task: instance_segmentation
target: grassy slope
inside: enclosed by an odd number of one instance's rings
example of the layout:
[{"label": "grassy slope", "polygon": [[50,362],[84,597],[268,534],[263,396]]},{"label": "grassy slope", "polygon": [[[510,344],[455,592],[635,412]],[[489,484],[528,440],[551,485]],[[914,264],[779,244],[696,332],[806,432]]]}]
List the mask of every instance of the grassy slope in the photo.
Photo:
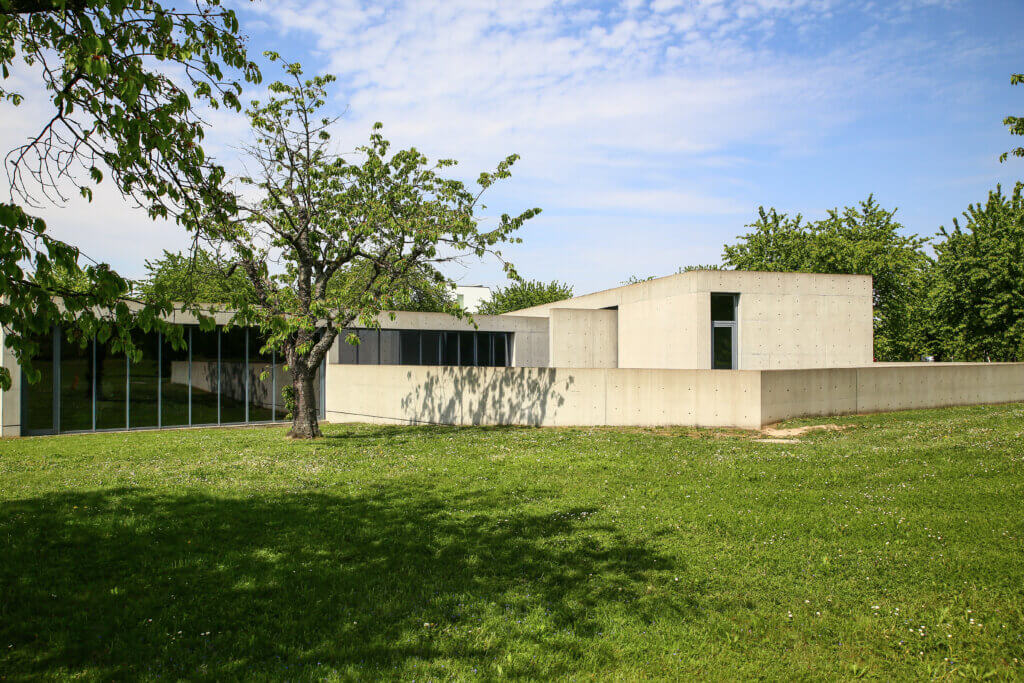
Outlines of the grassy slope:
[{"label": "grassy slope", "polygon": [[849,431],[806,435],[799,444],[756,444],[747,435],[673,430],[583,430],[400,428],[337,425],[316,443],[286,443],[279,428],[85,435],[0,442],[0,678],[51,676],[338,678],[559,677],[757,677],[821,679],[864,674],[886,677],[1024,676],[1024,406],[1012,405],[841,419]]}]

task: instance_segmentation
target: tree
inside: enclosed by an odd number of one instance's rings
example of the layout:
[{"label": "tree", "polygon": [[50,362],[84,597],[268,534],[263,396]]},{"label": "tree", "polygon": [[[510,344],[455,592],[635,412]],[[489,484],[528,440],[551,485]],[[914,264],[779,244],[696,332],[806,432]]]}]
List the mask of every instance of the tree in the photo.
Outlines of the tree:
[{"label": "tree", "polygon": [[479,314],[492,315],[497,315],[572,298],[574,289],[569,285],[554,281],[547,283],[535,280],[517,282],[504,288],[498,288],[494,291],[490,300],[482,303],[478,308]]},{"label": "tree", "polygon": [[941,228],[939,241],[935,244],[936,258],[935,281],[931,299],[932,313],[941,354],[947,359],[971,361],[1019,361],[1024,359],[1024,205],[1023,186],[1018,183],[1009,197],[1003,194],[1001,187],[990,193],[985,204],[972,205],[963,213],[964,225],[954,218],[952,231]]},{"label": "tree", "polygon": [[[1002,121],[1008,128],[1011,135],[1024,136],[1024,117],[1008,116]],[[1019,146],[1003,153],[1000,157],[1000,161],[1005,162],[1009,156],[1024,157],[1024,147]],[[1011,77],[1011,85],[1020,85],[1024,84],[1024,74],[1013,74]]]},{"label": "tree", "polygon": [[[393,152],[376,123],[368,144],[357,149],[359,157],[352,164],[332,152],[330,129],[334,120],[321,114],[331,76],[304,79],[300,64],[281,62],[289,81],[272,83],[267,103],[253,102],[247,111],[255,140],[244,150],[255,174],[238,179],[249,200],[240,199],[238,219],[209,221],[210,233],[229,255],[232,267],[245,274],[253,288],[232,298],[233,323],[258,326],[267,336],[266,348],[280,351],[292,376],[295,406],[290,434],[294,439],[320,436],[313,386],[315,373],[341,331],[356,322],[363,326],[376,326],[377,316],[402,299],[416,270],[470,254],[481,257],[488,253],[502,257],[496,246],[517,239],[513,233],[540,210],[530,209],[516,216],[502,215],[493,228],[483,231],[477,214],[482,193],[499,180],[509,177],[515,154],[499,163],[495,172],[479,174],[477,191],[470,191],[463,182],[442,176],[442,171],[456,163],[445,159],[432,164],[415,148]],[[331,287],[336,275],[349,270],[362,274],[342,287]],[[266,53],[271,62],[282,61],[276,53]],[[464,313],[454,304],[448,311],[458,316]],[[514,267],[504,262],[505,270],[514,276]]]},{"label": "tree", "polygon": [[830,210],[827,217],[821,221],[804,223],[801,215],[793,217],[760,207],[758,220],[748,226],[753,231],[739,238],[739,242],[724,247],[723,261],[727,266],[740,270],[783,271],[870,275],[873,279],[874,329],[874,356],[879,361],[912,360],[922,352],[920,342],[924,317],[922,306],[931,261],[922,249],[929,239],[902,235],[903,226],[894,220],[895,212],[880,208],[873,195],[855,207]]},{"label": "tree", "polygon": [[[12,107],[21,106],[26,96],[7,87],[13,68],[37,75],[53,107],[38,131],[5,157],[11,200],[0,205],[0,323],[7,332],[5,338],[32,382],[37,376],[30,359],[38,350],[34,338],[55,324],[62,324],[83,339],[96,334],[104,341],[111,337],[115,348],[134,353],[130,333],[133,326],[164,329],[173,339],[176,329],[161,322],[160,315],[170,311],[168,302],[153,302],[139,309],[127,305],[130,283],[104,264],[92,262],[75,246],[53,238],[40,218],[31,215],[32,208],[64,201],[69,187],[88,199],[107,173],[118,190],[156,217],[170,217],[195,230],[202,207],[216,207],[227,216],[233,209],[230,196],[219,189],[225,171],[205,157],[202,147],[203,125],[195,104],[239,108],[240,83],[225,76],[224,69],[239,71],[246,81],[259,81],[259,70],[247,58],[234,12],[221,7],[218,0],[198,0],[190,11],[166,7],[153,0],[0,0],[0,100]],[[64,288],[68,277],[88,281],[87,288]],[[10,387],[10,373],[0,368],[0,388]],[[165,73],[172,68],[183,74],[177,83]]]},{"label": "tree", "polygon": [[205,249],[198,247],[188,254],[164,251],[162,256],[155,260],[145,262],[147,276],[139,285],[140,292],[144,300],[163,300],[201,304],[227,304],[236,292],[251,290],[251,285],[242,273],[226,274],[218,257]]}]

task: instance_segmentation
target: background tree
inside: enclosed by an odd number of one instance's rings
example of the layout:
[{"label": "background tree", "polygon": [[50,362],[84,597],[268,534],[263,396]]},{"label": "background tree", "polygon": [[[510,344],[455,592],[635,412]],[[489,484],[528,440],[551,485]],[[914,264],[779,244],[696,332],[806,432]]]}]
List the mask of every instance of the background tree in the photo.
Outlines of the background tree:
[{"label": "background tree", "polygon": [[880,361],[915,360],[923,350],[921,346],[923,318],[922,304],[932,262],[922,249],[929,239],[902,235],[903,226],[894,220],[895,212],[881,208],[871,195],[857,207],[831,210],[826,218],[818,222],[804,223],[801,215],[792,218],[773,209],[760,208],[758,220],[748,227],[754,230],[739,238],[739,242],[724,247],[723,260],[726,265],[739,270],[784,271],[871,275],[873,279],[874,324],[874,355]]},{"label": "background tree", "polygon": [[[334,121],[320,114],[332,76],[303,79],[301,65],[284,62],[289,81],[272,83],[268,103],[253,102],[248,111],[254,137],[245,154],[255,173],[239,180],[253,201],[239,201],[241,211],[237,220],[210,220],[210,231],[235,268],[247,276],[253,288],[232,298],[235,323],[259,326],[268,337],[267,346],[281,352],[292,375],[295,407],[290,435],[296,439],[320,436],[313,387],[314,375],[340,332],[357,321],[360,326],[375,326],[379,314],[394,307],[417,269],[470,255],[496,254],[499,243],[519,240],[513,233],[540,210],[534,208],[514,217],[503,214],[491,230],[481,230],[478,212],[482,193],[497,181],[509,177],[514,155],[501,162],[494,173],[482,173],[473,192],[463,182],[440,175],[456,162],[445,159],[432,164],[415,148],[392,153],[376,124],[368,145],[359,148],[356,164],[332,153],[329,128]],[[331,287],[337,273],[349,270],[363,274],[347,280],[347,287]],[[460,316],[463,311],[454,305],[449,312]],[[505,263],[505,270],[514,276],[512,265]],[[266,53],[273,62],[280,56]]]},{"label": "background tree", "polygon": [[[162,257],[146,261],[147,275],[138,284],[139,294],[146,300],[165,300],[198,304],[228,304],[240,291],[251,297],[252,285],[244,273],[236,269],[230,272],[223,258],[200,246],[188,253],[164,251]],[[395,310],[423,312],[443,312],[454,305],[452,291],[445,278],[435,269],[425,263],[413,270],[395,298]],[[364,286],[370,270],[365,267],[339,270],[334,276],[329,286],[333,295],[346,296],[346,292],[335,289],[352,291]],[[79,277],[75,282],[80,286],[87,284]]]},{"label": "background tree", "polygon": [[497,315],[536,306],[564,300],[573,297],[573,289],[570,285],[554,281],[547,283],[535,280],[516,282],[504,288],[496,288],[492,294],[491,300],[482,303],[478,308],[478,314]]},{"label": "background tree", "polygon": [[[1007,116],[1003,122],[1008,128],[1011,135],[1024,136],[1024,117],[1011,116]],[[1024,157],[1024,147],[1019,146],[1003,153],[1000,157],[1000,161],[1004,163],[1009,156]],[[1024,74],[1013,74],[1011,77],[1011,85],[1019,85],[1024,84]]]},{"label": "background tree", "polygon": [[[173,337],[177,329],[161,323],[158,316],[169,311],[166,302],[153,302],[140,310],[125,304],[131,285],[106,265],[85,259],[78,247],[53,238],[31,210],[45,203],[63,203],[70,188],[91,200],[93,187],[108,173],[117,189],[155,217],[170,217],[194,229],[201,207],[214,207],[228,215],[232,210],[231,196],[219,191],[224,169],[208,160],[202,149],[203,123],[194,105],[239,107],[240,83],[225,76],[224,69],[238,70],[247,81],[259,81],[259,70],[247,58],[234,13],[221,7],[218,0],[200,0],[184,11],[149,0],[0,0],[0,98],[8,107],[2,118],[7,121],[26,96],[7,87],[13,68],[37,76],[53,107],[37,132],[5,157],[11,199],[0,206],[0,323],[7,333],[4,339],[32,380],[36,375],[30,360],[38,349],[34,337],[60,322],[83,339],[97,333],[103,341],[112,336],[115,347],[132,351],[130,327],[162,327]],[[63,277],[74,272],[91,286],[72,290],[63,287]],[[0,368],[0,387],[10,387],[10,373]],[[177,83],[164,72],[171,66],[184,75]]]},{"label": "background tree", "polygon": [[201,304],[227,304],[237,292],[251,290],[251,285],[242,273],[236,272],[229,275],[223,267],[221,259],[199,246],[190,253],[164,251],[162,256],[154,260],[145,261],[147,275],[139,284],[140,295],[146,300],[163,300]]},{"label": "background tree", "polygon": [[943,359],[969,361],[1019,361],[1024,359],[1024,199],[1019,182],[1009,197],[1002,193],[1001,187],[990,193],[985,204],[971,205],[963,215],[963,224],[954,218],[952,231],[942,228],[935,249],[937,256],[931,303],[935,334]]}]

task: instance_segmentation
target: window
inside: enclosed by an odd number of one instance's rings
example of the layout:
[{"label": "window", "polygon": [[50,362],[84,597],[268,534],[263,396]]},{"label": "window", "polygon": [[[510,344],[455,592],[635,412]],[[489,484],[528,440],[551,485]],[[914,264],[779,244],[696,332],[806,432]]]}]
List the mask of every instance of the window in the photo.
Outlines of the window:
[{"label": "window", "polygon": [[[55,329],[36,338],[40,347],[33,364],[41,374],[40,381],[31,385],[22,374],[22,424],[27,434],[168,427],[201,424],[234,423],[285,419],[284,403],[280,392],[292,382],[273,352],[261,353],[264,341],[255,330],[240,328],[205,332],[194,326],[187,326],[178,349],[159,333],[132,332],[132,339],[141,356],[132,361],[121,351],[114,351],[112,343],[100,343],[95,339],[81,340]],[[323,414],[323,373],[318,369],[314,391],[319,410]],[[367,357],[377,359],[376,343]]]},{"label": "window", "polygon": [[27,434],[40,434],[51,433],[57,430],[55,410],[56,398],[54,394],[55,374],[54,370],[56,350],[55,333],[52,329],[35,337],[34,341],[38,344],[38,352],[32,360],[32,366],[41,375],[36,383],[30,385],[23,376],[22,414],[22,422]]},{"label": "window", "polygon": [[[511,365],[511,332],[454,332],[427,330],[360,330],[345,330],[345,336],[339,336],[337,351],[332,355],[332,362],[343,364],[358,364],[362,365],[391,364],[440,366],[492,366],[503,367]],[[357,347],[352,348],[344,339],[350,333],[356,333],[362,341]]]},{"label": "window", "polygon": [[737,313],[738,295],[726,293],[711,293],[711,318],[712,328],[711,351],[711,369],[737,369]]}]

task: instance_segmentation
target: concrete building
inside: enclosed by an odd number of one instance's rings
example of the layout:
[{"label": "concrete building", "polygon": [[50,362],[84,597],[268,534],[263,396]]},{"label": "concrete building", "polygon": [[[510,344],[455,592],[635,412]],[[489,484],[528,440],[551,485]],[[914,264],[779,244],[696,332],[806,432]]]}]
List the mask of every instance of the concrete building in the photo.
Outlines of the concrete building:
[{"label": "concrete building", "polygon": [[454,292],[457,302],[470,312],[478,312],[480,304],[490,301],[492,296],[490,288],[483,285],[457,285]]},{"label": "concrete building", "polygon": [[[722,271],[692,271],[497,316],[477,315],[472,323],[442,314],[402,312],[380,316],[376,328],[349,330],[361,343],[347,344],[342,334],[321,371],[321,413],[326,421],[366,421],[388,423],[571,425],[682,425],[754,428],[789,417],[1024,400],[1024,364],[876,364],[872,362],[872,284],[868,276]],[[275,421],[284,416],[280,390],[288,381],[276,358],[258,356],[259,340],[253,330],[203,332],[190,326],[188,352],[175,351],[158,338],[146,339],[149,356],[138,364],[107,354],[96,343],[83,350],[66,345],[56,330],[41,359],[45,381],[32,387],[23,382],[7,351],[3,360],[16,377],[15,386],[0,398],[3,435]]]}]

